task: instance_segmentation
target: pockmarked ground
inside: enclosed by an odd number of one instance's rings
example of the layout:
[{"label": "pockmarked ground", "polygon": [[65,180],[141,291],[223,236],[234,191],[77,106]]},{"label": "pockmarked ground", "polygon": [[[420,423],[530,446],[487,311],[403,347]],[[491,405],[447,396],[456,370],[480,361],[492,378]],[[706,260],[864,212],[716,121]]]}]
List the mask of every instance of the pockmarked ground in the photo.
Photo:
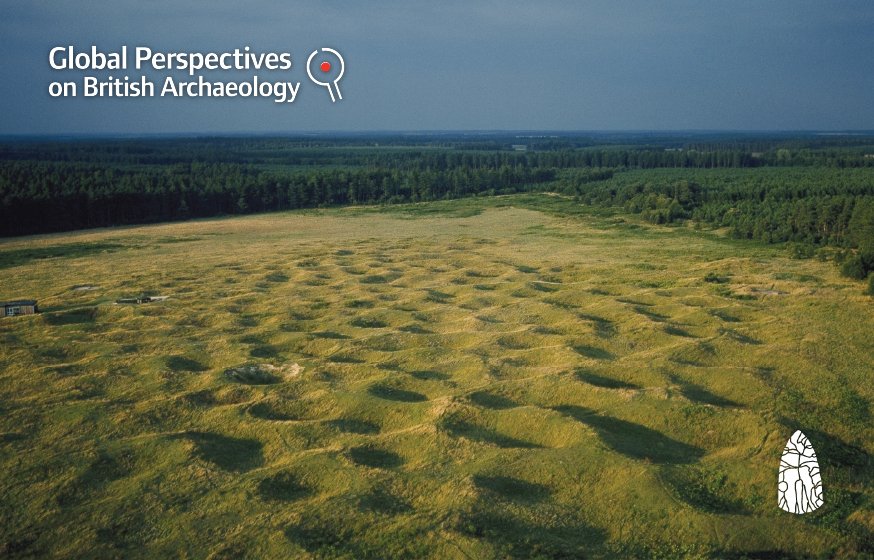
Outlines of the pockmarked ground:
[{"label": "pockmarked ground", "polygon": [[[872,552],[872,435],[870,407],[874,393],[874,317],[871,300],[827,262],[789,259],[783,248],[730,241],[712,233],[644,225],[619,216],[587,214],[568,201],[537,195],[364,209],[311,211],[86,232],[0,241],[0,283],[3,298],[37,298],[43,314],[0,320],[0,554],[5,557],[468,558],[863,556]],[[825,505],[801,517],[777,508],[777,471],[783,444],[796,428],[807,434],[820,459]],[[164,294],[168,299],[137,305],[112,305],[119,298]]]}]

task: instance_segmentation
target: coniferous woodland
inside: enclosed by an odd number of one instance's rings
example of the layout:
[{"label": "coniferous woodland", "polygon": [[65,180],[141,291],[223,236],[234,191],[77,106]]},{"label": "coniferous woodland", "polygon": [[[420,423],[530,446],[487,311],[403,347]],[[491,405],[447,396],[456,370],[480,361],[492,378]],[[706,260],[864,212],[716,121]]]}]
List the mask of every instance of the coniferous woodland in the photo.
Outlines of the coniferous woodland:
[{"label": "coniferous woodland", "polygon": [[213,216],[356,204],[387,204],[532,191],[561,192],[584,204],[618,207],[656,223],[698,222],[703,225],[728,228],[733,236],[769,242],[795,242],[801,255],[823,245],[840,247],[844,274],[862,279],[874,269],[874,135],[654,134],[544,135],[456,134],[384,135],[284,137],[112,139],[8,139],[0,143],[0,237]]}]

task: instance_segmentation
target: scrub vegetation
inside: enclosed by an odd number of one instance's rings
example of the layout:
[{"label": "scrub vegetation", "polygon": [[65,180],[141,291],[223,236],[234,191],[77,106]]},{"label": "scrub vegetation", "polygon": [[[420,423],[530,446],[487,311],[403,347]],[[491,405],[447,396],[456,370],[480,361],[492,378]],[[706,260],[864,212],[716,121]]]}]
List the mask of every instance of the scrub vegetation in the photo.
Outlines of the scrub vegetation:
[{"label": "scrub vegetation", "polygon": [[[37,298],[43,314],[0,320],[0,556],[11,558],[607,558],[755,558],[866,557],[874,554],[872,496],[874,325],[871,297],[829,261],[794,257],[785,246],[732,238],[728,230],[667,227],[604,205],[587,206],[571,195],[532,193],[397,205],[305,210],[0,240],[0,284],[6,298]],[[777,509],[778,460],[788,436],[803,429],[819,454],[826,505],[800,517]],[[115,300],[143,295],[168,299],[118,306]]]}]

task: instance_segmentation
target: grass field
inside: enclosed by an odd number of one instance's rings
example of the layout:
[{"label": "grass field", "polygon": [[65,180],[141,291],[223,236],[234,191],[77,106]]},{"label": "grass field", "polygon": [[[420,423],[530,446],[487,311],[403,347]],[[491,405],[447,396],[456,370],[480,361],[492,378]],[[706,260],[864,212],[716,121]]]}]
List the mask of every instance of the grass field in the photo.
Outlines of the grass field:
[{"label": "grass field", "polygon": [[[0,299],[38,298],[42,315],[0,320],[0,557],[342,558],[861,557],[874,555],[870,405],[874,396],[874,312],[859,283],[840,278],[831,262],[789,259],[784,248],[732,241],[712,233],[645,225],[617,215],[589,213],[558,197],[528,195],[407,206],[286,213],[0,241]],[[777,509],[776,482],[779,453],[795,428],[805,431],[819,455],[825,491],[825,507],[804,517]],[[143,294],[169,298],[144,305],[115,305],[115,299]]]}]

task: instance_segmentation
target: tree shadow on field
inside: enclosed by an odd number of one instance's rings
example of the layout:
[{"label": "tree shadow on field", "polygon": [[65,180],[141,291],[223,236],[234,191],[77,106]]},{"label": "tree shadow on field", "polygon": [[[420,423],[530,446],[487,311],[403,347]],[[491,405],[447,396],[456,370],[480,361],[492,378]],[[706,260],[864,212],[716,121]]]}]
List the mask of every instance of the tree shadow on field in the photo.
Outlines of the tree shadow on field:
[{"label": "tree shadow on field", "polygon": [[657,431],[638,424],[599,414],[592,410],[581,406],[565,405],[552,408],[553,409],[593,428],[601,440],[613,450],[630,458],[647,460],[656,463],[691,463],[703,457],[703,450],[669,437]]},{"label": "tree shadow on field", "polygon": [[53,258],[75,258],[93,255],[99,253],[110,252],[125,248],[125,246],[117,243],[69,243],[43,247],[19,249],[0,251],[0,269],[8,268],[28,263],[32,261]]}]

